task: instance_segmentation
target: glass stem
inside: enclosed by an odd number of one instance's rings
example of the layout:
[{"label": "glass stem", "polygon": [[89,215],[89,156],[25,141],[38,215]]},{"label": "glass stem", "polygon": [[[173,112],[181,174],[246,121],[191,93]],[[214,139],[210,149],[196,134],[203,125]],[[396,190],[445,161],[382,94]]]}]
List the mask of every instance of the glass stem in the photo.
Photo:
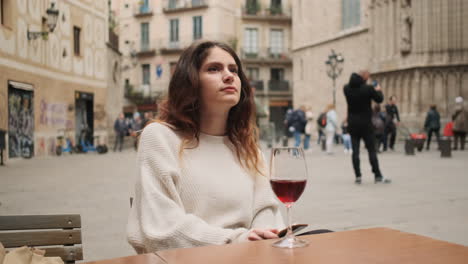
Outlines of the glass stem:
[{"label": "glass stem", "polygon": [[287,211],[288,224],[288,228],[286,237],[289,239],[293,238],[294,236],[293,232],[292,231],[292,218],[290,210],[291,210],[292,204],[289,205],[285,207],[287,208],[286,212]]}]

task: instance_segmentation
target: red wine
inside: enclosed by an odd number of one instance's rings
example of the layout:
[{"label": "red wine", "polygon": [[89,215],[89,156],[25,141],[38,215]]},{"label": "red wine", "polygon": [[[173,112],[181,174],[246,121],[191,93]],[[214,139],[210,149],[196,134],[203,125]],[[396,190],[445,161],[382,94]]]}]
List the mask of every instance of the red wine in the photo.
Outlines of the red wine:
[{"label": "red wine", "polygon": [[271,185],[274,192],[280,201],[286,204],[287,203],[292,203],[296,201],[300,197],[303,192],[305,188],[306,182],[306,180],[301,180],[297,181],[291,180],[270,180]]}]

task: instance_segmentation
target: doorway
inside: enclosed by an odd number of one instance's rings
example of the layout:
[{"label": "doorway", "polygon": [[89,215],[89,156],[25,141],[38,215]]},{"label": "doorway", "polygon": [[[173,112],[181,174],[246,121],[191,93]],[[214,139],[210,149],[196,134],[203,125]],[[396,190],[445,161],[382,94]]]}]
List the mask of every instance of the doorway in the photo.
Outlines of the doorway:
[{"label": "doorway", "polygon": [[33,102],[34,94],[32,85],[13,81],[8,81],[8,148],[9,158],[23,157],[30,158],[34,155],[34,111]]},{"label": "doorway", "polygon": [[94,95],[91,93],[79,92],[75,92],[75,140],[76,144],[81,143],[81,138],[85,141],[93,144],[94,124],[94,114],[93,107]]}]

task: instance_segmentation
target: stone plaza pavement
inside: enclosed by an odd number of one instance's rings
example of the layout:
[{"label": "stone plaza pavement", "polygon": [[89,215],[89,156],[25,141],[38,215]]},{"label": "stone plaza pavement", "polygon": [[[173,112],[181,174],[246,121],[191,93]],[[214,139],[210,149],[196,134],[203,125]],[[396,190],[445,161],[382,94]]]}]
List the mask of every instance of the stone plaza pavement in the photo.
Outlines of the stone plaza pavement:
[{"label": "stone plaza pavement", "polygon": [[[325,228],[337,231],[381,226],[419,234],[468,246],[468,152],[454,152],[452,158],[440,158],[439,152],[435,151],[418,153],[414,156],[405,156],[400,144],[396,151],[379,155],[382,170],[385,176],[392,178],[393,183],[388,185],[374,185],[366,153],[362,148],[361,162],[363,171],[363,184],[359,186],[354,184],[350,155],[343,154],[341,146],[335,148],[336,155],[325,155],[314,145],[313,151],[307,154],[309,178],[305,192],[293,209],[295,222],[309,223],[312,229]],[[5,166],[0,166],[0,215],[21,214],[51,214],[74,213],[81,214],[82,224],[84,255],[85,261],[104,259],[135,254],[126,241],[125,230],[127,217],[129,210],[129,198],[132,194],[134,178],[137,172],[134,151],[129,149],[120,153],[67,155],[59,157],[34,158],[30,160],[19,159],[9,160]]]}]

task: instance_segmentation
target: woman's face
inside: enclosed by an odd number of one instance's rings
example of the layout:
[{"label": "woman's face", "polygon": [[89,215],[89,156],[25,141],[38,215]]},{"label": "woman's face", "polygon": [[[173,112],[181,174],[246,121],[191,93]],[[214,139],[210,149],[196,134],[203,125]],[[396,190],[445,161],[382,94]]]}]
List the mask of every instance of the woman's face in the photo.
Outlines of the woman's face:
[{"label": "woman's face", "polygon": [[199,76],[201,91],[201,106],[202,110],[213,111],[220,110],[224,108],[228,110],[239,102],[241,91],[241,82],[238,73],[238,67],[233,57],[226,51],[218,47],[210,48],[208,55],[202,64],[199,72]]}]

